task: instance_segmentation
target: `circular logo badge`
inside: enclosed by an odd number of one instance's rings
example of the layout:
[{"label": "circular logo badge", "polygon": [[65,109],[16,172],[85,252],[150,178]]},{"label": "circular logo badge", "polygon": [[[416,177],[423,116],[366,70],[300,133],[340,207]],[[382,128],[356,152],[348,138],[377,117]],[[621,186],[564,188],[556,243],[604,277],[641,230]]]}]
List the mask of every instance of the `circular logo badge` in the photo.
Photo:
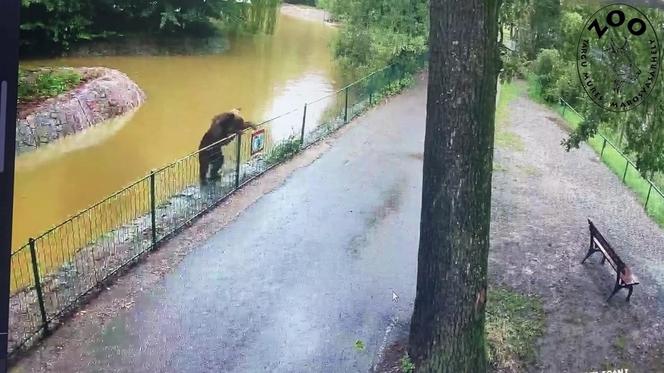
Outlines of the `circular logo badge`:
[{"label": "circular logo badge", "polygon": [[634,109],[641,104],[652,91],[660,70],[660,47],[655,29],[644,13],[629,5],[623,4],[612,4],[602,8],[590,17],[581,33],[577,49],[577,70],[584,90],[597,105],[609,111],[622,112]]}]

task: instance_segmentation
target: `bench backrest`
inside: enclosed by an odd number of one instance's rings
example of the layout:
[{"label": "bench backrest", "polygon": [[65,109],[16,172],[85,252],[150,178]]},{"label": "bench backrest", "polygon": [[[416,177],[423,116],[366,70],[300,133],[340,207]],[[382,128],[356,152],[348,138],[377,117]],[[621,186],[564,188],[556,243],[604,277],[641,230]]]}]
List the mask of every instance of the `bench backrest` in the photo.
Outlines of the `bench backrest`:
[{"label": "bench backrest", "polygon": [[615,252],[611,246],[595,226],[590,219],[588,219],[591,235],[593,237],[598,241],[614,263],[615,263],[617,267],[616,270],[623,273],[626,266],[620,258]]}]

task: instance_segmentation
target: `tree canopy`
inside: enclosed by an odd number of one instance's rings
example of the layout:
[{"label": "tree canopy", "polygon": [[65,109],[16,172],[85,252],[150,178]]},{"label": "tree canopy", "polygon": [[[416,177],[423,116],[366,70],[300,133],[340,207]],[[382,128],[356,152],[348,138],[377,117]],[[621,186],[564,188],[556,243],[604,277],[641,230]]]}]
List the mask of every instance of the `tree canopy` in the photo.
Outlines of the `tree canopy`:
[{"label": "tree canopy", "polygon": [[181,33],[198,34],[210,34],[217,30],[219,24],[244,29],[251,32],[262,31],[272,33],[276,19],[276,12],[281,0],[255,0],[251,1],[217,0],[64,0],[21,0],[21,41],[24,51],[29,51],[48,49],[55,51],[65,50],[78,42],[132,33],[165,34]]},{"label": "tree canopy", "polygon": [[[617,139],[624,152],[633,159],[642,175],[664,171],[664,149],[661,145],[664,140],[664,117],[660,114],[664,108],[664,83],[660,77],[654,84],[652,92],[642,104],[633,110],[622,112],[613,112],[596,105],[584,91],[577,70],[577,45],[586,23],[601,6],[597,4],[584,5],[558,0],[505,0],[500,17],[503,27],[511,31],[517,49],[505,58],[512,66],[521,65],[510,69],[509,74],[531,75],[540,87],[542,99],[555,104],[561,97],[575,108],[584,118],[580,124],[562,144],[569,150],[577,147],[600,131]],[[664,28],[664,13],[656,9],[642,9],[656,31]],[[636,60],[646,60],[648,51],[632,49]],[[606,72],[593,67],[593,76],[607,76]],[[610,79],[599,80],[596,84],[610,84]]]},{"label": "tree canopy", "polygon": [[328,0],[320,2],[322,6],[332,12],[333,16],[341,22],[342,28],[334,45],[335,53],[345,67],[349,67],[366,73],[397,61],[404,63],[414,63],[414,59],[428,50],[428,2],[424,0]]}]

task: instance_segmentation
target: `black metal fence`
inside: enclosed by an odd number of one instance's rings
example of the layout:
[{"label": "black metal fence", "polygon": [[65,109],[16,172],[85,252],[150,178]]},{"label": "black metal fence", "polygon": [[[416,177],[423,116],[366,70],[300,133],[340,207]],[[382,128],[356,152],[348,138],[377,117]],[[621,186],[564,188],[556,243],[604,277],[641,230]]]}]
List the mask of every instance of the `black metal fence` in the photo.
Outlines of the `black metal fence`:
[{"label": "black metal fence", "polygon": [[[657,182],[640,174],[634,162],[616,145],[605,134],[597,133],[596,138],[590,140],[591,146],[596,147],[600,155],[600,159],[604,161],[621,179],[623,183],[631,187],[635,192],[644,205],[644,208],[649,215],[653,216],[659,224],[664,225],[664,194],[661,189],[661,184],[658,186]],[[583,120],[583,116],[578,112],[562,98],[558,99],[560,104],[559,109],[562,116],[567,119],[571,115],[575,116],[578,120]],[[624,162],[624,167],[620,164],[616,164],[614,160],[622,158],[620,163]],[[596,144],[591,142],[596,140]],[[575,118],[569,118],[571,121]]]},{"label": "black metal fence", "polygon": [[[371,74],[330,95],[308,103],[302,107],[261,123],[258,130],[232,136],[222,150],[225,159],[220,179],[199,187],[199,152],[192,153],[150,174],[38,236],[13,252],[11,258],[10,341],[10,354],[14,354],[49,332],[93,290],[178,230],[221,201],[250,180],[286,160],[345,124],[381,99],[384,95],[396,92],[415,69],[393,64]],[[426,60],[424,56],[418,59],[420,68]]]}]

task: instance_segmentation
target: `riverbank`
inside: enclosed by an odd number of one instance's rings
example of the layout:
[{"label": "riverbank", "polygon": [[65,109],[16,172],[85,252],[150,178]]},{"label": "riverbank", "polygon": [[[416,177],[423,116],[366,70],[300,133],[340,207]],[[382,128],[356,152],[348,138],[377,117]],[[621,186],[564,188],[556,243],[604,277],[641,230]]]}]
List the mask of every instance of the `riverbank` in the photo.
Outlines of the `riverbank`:
[{"label": "riverbank", "polygon": [[[145,102],[146,94],[127,75],[116,70],[101,67],[85,68],[63,68],[55,70],[68,70],[70,75],[81,77],[62,92],[52,97],[38,97],[31,100],[21,102],[17,113],[16,136],[16,150],[18,154],[33,150],[39,147],[53,142],[59,139],[82,131],[88,128],[126,113],[137,108]],[[31,86],[39,84],[26,79],[22,84]],[[47,74],[41,73],[38,78]]]}]

